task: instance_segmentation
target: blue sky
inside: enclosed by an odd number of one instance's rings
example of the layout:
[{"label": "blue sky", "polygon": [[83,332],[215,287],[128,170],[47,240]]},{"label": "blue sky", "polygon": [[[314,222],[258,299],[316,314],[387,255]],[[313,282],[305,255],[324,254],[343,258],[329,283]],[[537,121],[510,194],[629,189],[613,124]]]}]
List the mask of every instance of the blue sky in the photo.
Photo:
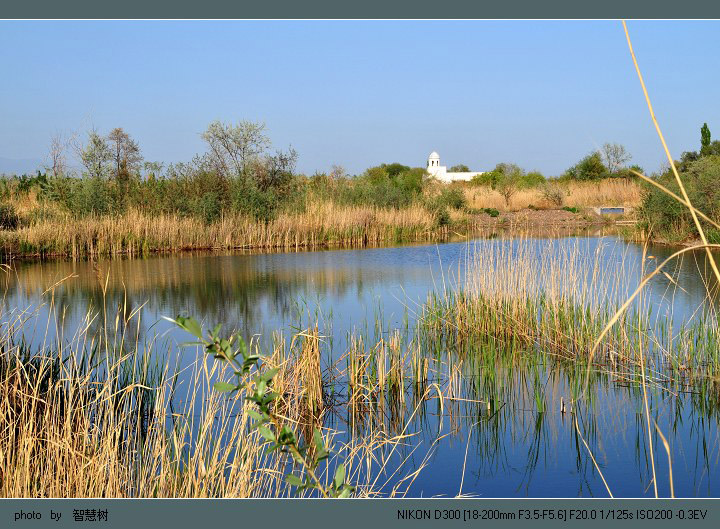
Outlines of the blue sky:
[{"label": "blue sky", "polygon": [[[0,21],[0,157],[7,166],[12,160],[43,159],[54,132],[86,131],[93,126],[103,133],[119,125],[137,139],[147,160],[186,161],[205,149],[199,135],[210,121],[264,120],[275,148],[295,147],[299,154],[299,169],[304,172],[325,171],[337,163],[353,174],[384,161],[423,166],[430,151],[438,151],[444,164],[466,163],[474,170],[486,170],[505,160],[554,176],[606,141],[623,143],[648,173],[657,169],[664,159],[629,54],[620,21],[563,22],[527,21],[332,21],[122,22],[75,21],[17,22]],[[720,22],[633,22],[628,26],[661,125],[673,155],[699,147],[699,129],[704,121],[720,139],[720,107],[716,101],[720,79]]]}]

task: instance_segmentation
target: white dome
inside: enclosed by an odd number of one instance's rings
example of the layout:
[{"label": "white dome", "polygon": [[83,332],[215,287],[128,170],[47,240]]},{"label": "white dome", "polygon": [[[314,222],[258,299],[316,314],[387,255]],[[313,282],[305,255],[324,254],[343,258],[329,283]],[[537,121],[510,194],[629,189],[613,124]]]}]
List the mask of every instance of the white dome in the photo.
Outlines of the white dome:
[{"label": "white dome", "polygon": [[429,159],[439,160],[440,158],[438,153],[434,151],[429,155],[428,159],[431,160]]}]

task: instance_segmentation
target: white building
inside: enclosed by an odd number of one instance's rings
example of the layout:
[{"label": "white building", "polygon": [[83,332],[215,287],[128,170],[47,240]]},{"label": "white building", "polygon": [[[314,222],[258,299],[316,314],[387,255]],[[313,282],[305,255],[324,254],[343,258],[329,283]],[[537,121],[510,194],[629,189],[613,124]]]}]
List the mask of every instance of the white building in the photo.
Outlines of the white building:
[{"label": "white building", "polygon": [[470,181],[473,177],[483,173],[481,172],[448,172],[446,166],[441,166],[439,156],[437,152],[433,152],[428,156],[427,171],[430,175],[438,180],[445,182],[458,181]]}]

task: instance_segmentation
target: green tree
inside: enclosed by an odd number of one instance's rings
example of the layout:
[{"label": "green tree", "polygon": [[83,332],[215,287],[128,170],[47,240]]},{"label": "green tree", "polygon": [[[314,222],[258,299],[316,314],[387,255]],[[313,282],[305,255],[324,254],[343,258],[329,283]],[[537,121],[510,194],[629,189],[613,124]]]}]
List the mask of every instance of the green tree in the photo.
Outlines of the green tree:
[{"label": "green tree", "polygon": [[460,165],[455,165],[450,168],[448,172],[469,172],[471,171],[469,167],[468,166],[463,164],[458,164]]},{"label": "green tree", "polygon": [[603,162],[603,157],[599,151],[594,151],[586,156],[575,165],[568,169],[564,175],[566,178],[578,180],[587,180],[598,179],[606,177],[609,173],[608,169]]},{"label": "green tree", "polygon": [[505,200],[506,205],[510,205],[511,199],[522,186],[523,180],[525,173],[520,167],[515,164],[509,163],[502,163],[497,165],[494,171],[497,175],[495,182],[495,189],[502,195]]},{"label": "green tree", "polygon": [[380,167],[384,169],[390,177],[395,177],[404,172],[410,170],[410,167],[401,164],[396,162],[397,163],[386,164],[382,164]]},{"label": "green tree", "polygon": [[112,152],[106,140],[94,130],[88,133],[88,142],[80,150],[79,156],[88,176],[92,178],[103,178],[107,176],[111,173],[111,168],[110,163],[112,159]]},{"label": "green tree", "polygon": [[208,156],[214,170],[225,177],[236,176],[244,176],[250,163],[256,161],[270,145],[270,141],[264,132],[265,124],[248,121],[240,121],[237,125],[227,124],[218,121],[211,123],[201,137],[208,144],[209,150]]},{"label": "green tree", "polygon": [[710,146],[711,140],[711,132],[706,122],[701,129],[701,150]]}]

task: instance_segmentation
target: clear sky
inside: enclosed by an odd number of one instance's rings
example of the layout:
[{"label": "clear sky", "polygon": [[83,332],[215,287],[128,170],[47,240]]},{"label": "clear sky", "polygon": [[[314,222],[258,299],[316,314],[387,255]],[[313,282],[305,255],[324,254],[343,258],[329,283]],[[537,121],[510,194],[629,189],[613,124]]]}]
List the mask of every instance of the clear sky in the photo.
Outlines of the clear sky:
[{"label": "clear sky", "polygon": [[[430,151],[439,151],[443,165],[463,163],[475,170],[486,170],[504,160],[554,176],[606,141],[623,143],[648,173],[658,169],[663,159],[619,21],[562,22],[526,21],[340,21],[116,22],[74,21],[19,22],[1,21],[0,32],[0,157],[6,164],[19,159],[43,159],[54,132],[86,131],[92,126],[104,133],[119,125],[139,141],[145,158],[154,161],[186,161],[205,149],[199,135],[211,121],[264,120],[275,148],[295,147],[299,154],[299,171],[326,171],[335,163],[354,173],[384,161],[423,166]],[[628,24],[657,115],[674,156],[699,148],[700,126],[707,121],[715,138],[720,138],[720,107],[716,90],[720,83],[720,22],[633,22]]]}]

